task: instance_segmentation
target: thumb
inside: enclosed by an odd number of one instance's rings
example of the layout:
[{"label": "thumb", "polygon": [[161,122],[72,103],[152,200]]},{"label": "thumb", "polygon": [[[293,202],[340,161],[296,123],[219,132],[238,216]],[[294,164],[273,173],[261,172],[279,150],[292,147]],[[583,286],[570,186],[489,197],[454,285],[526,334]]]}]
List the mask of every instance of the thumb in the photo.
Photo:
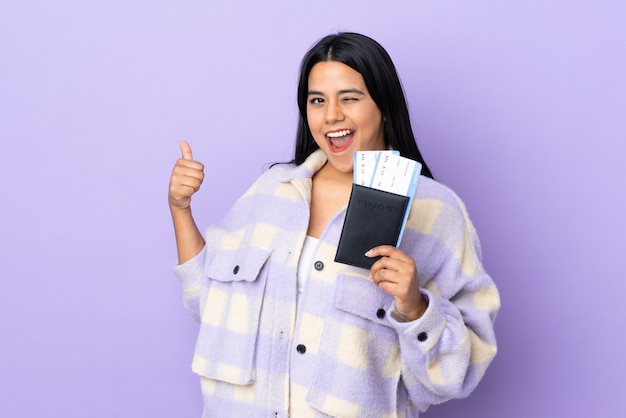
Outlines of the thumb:
[{"label": "thumb", "polygon": [[191,147],[190,146],[187,141],[181,141],[179,145],[180,145],[180,150],[183,158],[189,160],[193,160]]}]

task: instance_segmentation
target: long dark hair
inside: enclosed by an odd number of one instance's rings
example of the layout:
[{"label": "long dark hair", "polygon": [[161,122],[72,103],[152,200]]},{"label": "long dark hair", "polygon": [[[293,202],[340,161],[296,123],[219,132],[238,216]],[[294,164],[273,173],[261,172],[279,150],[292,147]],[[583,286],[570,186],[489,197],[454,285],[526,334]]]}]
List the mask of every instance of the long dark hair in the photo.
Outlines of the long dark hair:
[{"label": "long dark hair", "polygon": [[361,74],[369,92],[384,118],[384,137],[386,146],[400,151],[401,155],[420,162],[422,166],[422,174],[433,179],[433,177],[417,146],[411,126],[409,114],[405,96],[393,62],[384,48],[374,40],[364,35],[348,32],[342,32],[324,37],[309,50],[302,60],[297,95],[297,101],[300,115],[297,133],[294,163],[298,165],[303,163],[312,152],[319,148],[315,142],[309,128],[307,120],[307,103],[309,74],[314,65],[320,62],[333,61],[343,63]]}]

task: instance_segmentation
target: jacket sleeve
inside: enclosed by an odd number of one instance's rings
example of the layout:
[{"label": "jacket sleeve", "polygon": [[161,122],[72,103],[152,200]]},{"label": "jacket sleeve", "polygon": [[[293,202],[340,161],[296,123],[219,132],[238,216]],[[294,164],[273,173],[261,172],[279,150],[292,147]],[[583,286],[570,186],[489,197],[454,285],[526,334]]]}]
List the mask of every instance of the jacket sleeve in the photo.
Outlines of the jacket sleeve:
[{"label": "jacket sleeve", "polygon": [[205,246],[195,257],[182,264],[174,266],[173,270],[181,283],[183,294],[183,301],[184,305],[187,310],[197,322],[200,322],[200,312],[208,291],[206,282],[203,278],[203,272],[207,257],[207,247]]},{"label": "jacket sleeve", "polygon": [[401,323],[393,305],[389,319],[398,333],[402,365],[402,378],[413,404],[423,411],[431,404],[441,403],[449,399],[466,397],[473,390],[481,379],[497,351],[493,323],[500,306],[499,294],[492,280],[482,267],[479,240],[463,204],[450,190],[451,198],[447,204],[434,200],[425,200],[417,204],[417,209],[422,212],[419,220],[412,225],[420,243],[413,255],[417,263],[422,292],[428,301],[428,307],[421,319]]}]

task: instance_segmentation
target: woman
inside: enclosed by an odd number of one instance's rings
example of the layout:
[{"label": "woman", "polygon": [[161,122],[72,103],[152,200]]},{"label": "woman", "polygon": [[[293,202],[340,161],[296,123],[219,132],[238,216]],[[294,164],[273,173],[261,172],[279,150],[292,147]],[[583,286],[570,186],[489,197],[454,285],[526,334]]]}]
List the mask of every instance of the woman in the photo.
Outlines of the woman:
[{"label": "woman", "polygon": [[[298,89],[300,117],[294,162],[279,164],[266,171],[238,201],[219,224],[209,228],[203,238],[191,215],[190,200],[203,181],[203,165],[193,160],[189,144],[181,143],[182,156],[173,169],[168,196],[176,234],[179,263],[175,270],[182,283],[187,308],[201,324],[192,367],[200,377],[205,406],[203,416],[384,417],[416,417],[430,405],[468,395],[481,378],[496,352],[493,324],[500,303],[497,289],[482,267],[478,239],[461,201],[451,190],[434,181],[416,145],[411,128],[405,98],[392,61],[384,49],[372,39],[355,33],[340,33],[322,38],[303,58]],[[424,165],[401,245],[373,247],[366,255],[381,258],[368,270],[333,262],[353,181],[353,152],[361,150],[383,150],[392,148]]]}]

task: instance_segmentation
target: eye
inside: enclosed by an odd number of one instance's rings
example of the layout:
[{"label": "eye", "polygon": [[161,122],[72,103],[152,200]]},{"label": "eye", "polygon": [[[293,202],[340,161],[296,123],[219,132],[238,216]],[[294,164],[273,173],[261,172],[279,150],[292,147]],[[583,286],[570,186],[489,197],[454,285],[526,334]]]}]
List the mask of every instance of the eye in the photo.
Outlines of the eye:
[{"label": "eye", "polygon": [[319,97],[314,97],[310,99],[309,98],[309,103],[312,104],[320,104],[324,102],[324,99]]},{"label": "eye", "polygon": [[340,99],[344,102],[354,102],[359,100],[359,98],[357,97],[347,96]]}]

